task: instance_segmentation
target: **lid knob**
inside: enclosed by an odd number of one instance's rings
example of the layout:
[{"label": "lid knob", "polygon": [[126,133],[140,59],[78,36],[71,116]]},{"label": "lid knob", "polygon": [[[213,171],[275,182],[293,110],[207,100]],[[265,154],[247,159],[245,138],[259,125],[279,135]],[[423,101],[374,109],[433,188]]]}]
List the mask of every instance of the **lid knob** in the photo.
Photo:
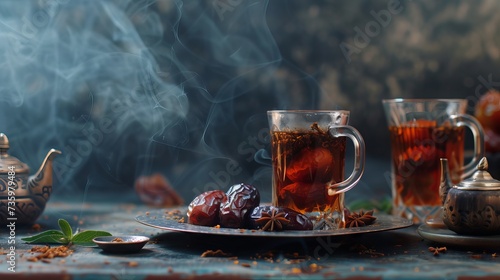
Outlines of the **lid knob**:
[{"label": "lid knob", "polygon": [[9,141],[7,137],[4,133],[0,133],[0,149],[9,149],[10,145],[9,147]]},{"label": "lid knob", "polygon": [[477,169],[483,171],[487,171],[489,167],[488,165],[488,161],[487,161],[486,157],[483,157],[480,161],[477,166]]}]

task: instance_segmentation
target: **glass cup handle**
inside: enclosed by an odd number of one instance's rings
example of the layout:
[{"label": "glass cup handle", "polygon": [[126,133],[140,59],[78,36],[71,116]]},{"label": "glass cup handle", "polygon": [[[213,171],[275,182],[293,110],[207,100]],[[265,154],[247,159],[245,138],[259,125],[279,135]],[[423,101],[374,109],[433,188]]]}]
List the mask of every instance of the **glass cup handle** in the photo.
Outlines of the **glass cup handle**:
[{"label": "glass cup handle", "polygon": [[481,159],[484,155],[485,150],[484,145],[484,133],[482,127],[476,118],[473,117],[473,116],[461,114],[462,115],[454,115],[450,116],[452,122],[459,126],[465,126],[469,128],[472,132],[474,140],[474,153],[473,157],[470,162],[465,165],[462,170],[462,179],[471,176],[476,170],[477,165]]},{"label": "glass cup handle", "polygon": [[328,195],[332,196],[339,193],[345,192],[353,188],[360,179],[364,171],[365,159],[365,144],[364,140],[358,130],[351,126],[341,125],[333,125],[329,127],[329,133],[334,137],[347,137],[351,139],[354,145],[354,152],[355,156],[354,161],[354,168],[352,172],[349,177],[345,180],[341,182],[333,184],[328,187]]}]

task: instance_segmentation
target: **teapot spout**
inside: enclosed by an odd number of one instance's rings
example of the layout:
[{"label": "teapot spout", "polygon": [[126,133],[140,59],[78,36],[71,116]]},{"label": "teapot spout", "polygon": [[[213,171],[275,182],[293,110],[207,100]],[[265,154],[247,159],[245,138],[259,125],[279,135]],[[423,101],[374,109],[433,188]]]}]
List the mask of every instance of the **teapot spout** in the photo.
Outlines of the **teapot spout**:
[{"label": "teapot spout", "polygon": [[440,158],[440,163],[441,167],[440,178],[439,195],[441,200],[442,205],[444,205],[447,195],[453,184],[450,177],[448,164],[448,160],[445,158]]},{"label": "teapot spout", "polygon": [[53,178],[52,174],[53,170],[53,160],[57,155],[61,154],[61,151],[53,149],[51,149],[47,154],[40,167],[37,172],[33,175],[29,177],[27,184],[28,188],[32,194],[33,199],[37,204],[41,205],[45,205],[50,196],[52,192],[52,184]]}]

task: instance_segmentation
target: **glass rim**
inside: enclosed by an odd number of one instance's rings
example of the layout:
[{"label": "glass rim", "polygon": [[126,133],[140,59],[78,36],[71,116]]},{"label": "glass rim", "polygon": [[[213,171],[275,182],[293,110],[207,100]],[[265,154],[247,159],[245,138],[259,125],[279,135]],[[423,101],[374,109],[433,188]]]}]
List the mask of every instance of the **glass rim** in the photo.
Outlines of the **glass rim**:
[{"label": "glass rim", "polygon": [[467,102],[467,99],[463,98],[413,98],[395,98],[391,99],[382,99],[382,103],[398,103],[409,102],[416,103],[421,102],[419,103],[428,102],[458,102],[456,103],[463,102]]},{"label": "glass rim", "polygon": [[339,113],[350,114],[350,111],[346,110],[269,110],[268,109],[267,114],[278,113],[293,113],[295,114],[300,113],[323,114]]}]

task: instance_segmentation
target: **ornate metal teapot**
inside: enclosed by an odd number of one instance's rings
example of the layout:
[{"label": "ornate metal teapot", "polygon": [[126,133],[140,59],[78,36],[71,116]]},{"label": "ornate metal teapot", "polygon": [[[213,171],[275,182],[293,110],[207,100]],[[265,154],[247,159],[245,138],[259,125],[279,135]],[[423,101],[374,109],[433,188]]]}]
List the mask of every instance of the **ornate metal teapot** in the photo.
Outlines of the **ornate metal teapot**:
[{"label": "ornate metal teapot", "polygon": [[500,234],[500,181],[496,180],[487,172],[488,166],[487,158],[483,157],[477,167],[477,171],[469,178],[463,181],[457,185],[453,185],[449,176],[449,172],[447,159],[441,159],[441,177],[439,193],[443,206],[443,221],[448,228],[456,233],[470,235],[491,235]]},{"label": "ornate metal teapot", "polygon": [[9,155],[7,152],[9,148],[9,140],[5,134],[0,133],[0,224],[2,225],[14,223],[16,225],[29,225],[33,224],[43,211],[48,200],[52,192],[52,164],[54,157],[61,153],[59,150],[51,149],[46,156],[37,172],[33,175],[29,177],[29,167],[15,157]]}]

